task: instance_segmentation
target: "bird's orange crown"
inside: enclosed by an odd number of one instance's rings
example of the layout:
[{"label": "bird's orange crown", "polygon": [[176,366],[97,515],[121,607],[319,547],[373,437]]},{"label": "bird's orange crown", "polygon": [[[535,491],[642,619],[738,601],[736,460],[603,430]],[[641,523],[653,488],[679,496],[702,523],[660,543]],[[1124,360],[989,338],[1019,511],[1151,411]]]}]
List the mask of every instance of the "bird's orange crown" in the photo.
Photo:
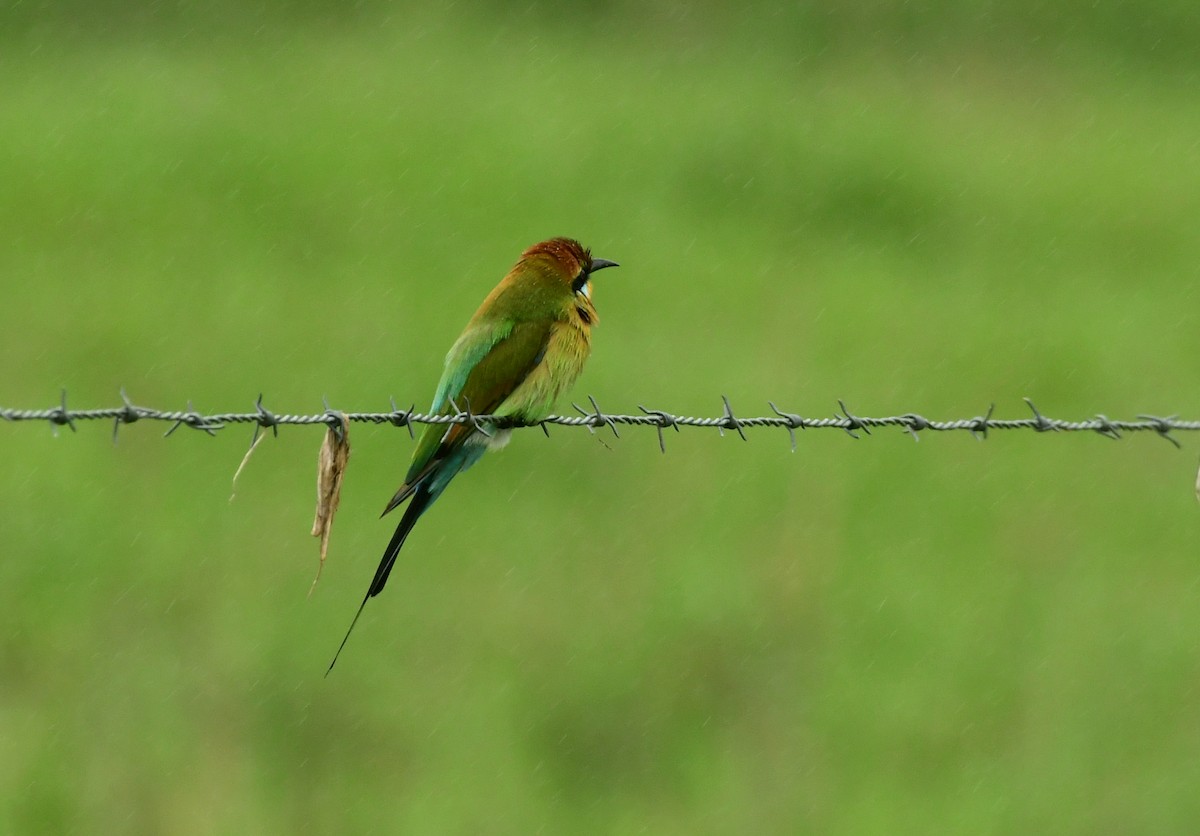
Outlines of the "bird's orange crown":
[{"label": "bird's orange crown", "polygon": [[589,269],[592,261],[590,251],[575,240],[563,237],[557,237],[536,244],[525,250],[522,255],[522,261],[539,256],[547,256],[554,262],[568,280],[572,280]]}]

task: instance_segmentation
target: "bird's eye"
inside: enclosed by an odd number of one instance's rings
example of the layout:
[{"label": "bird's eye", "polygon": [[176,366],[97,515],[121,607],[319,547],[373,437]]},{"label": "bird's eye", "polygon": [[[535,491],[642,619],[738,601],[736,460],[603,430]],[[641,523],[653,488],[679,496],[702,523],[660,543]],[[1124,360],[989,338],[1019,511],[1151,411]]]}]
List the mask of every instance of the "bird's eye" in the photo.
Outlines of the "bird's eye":
[{"label": "bird's eye", "polygon": [[572,287],[575,292],[583,292],[589,280],[589,274],[585,271],[581,271],[577,277],[572,281]]}]

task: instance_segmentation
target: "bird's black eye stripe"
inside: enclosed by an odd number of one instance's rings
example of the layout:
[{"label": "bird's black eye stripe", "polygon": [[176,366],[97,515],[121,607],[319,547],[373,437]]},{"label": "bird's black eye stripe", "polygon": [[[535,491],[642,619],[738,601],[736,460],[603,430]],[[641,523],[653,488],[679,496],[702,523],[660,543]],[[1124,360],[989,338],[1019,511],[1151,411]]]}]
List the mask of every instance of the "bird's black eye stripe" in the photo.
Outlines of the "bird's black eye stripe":
[{"label": "bird's black eye stripe", "polygon": [[572,287],[574,292],[579,292],[589,280],[589,274],[585,271],[581,271],[579,275],[573,280]]}]

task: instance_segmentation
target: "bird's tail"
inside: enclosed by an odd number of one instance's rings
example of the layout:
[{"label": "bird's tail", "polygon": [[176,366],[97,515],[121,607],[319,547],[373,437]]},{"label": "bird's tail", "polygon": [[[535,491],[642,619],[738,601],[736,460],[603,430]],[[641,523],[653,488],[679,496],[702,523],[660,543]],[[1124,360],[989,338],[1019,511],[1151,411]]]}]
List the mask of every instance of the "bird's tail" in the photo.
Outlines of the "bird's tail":
[{"label": "bird's tail", "polygon": [[424,482],[415,491],[385,551],[369,588],[355,616],[326,673],[326,677],[334,666],[349,638],[368,600],[378,594],[384,587],[396,560],[398,554],[408,535],[420,517],[441,491],[432,492]]},{"label": "bird's tail", "polygon": [[398,554],[408,535],[418,520],[438,494],[431,490],[426,483],[422,483],[413,495],[382,557],[367,594],[367,598],[374,597],[381,592],[394,565]]}]

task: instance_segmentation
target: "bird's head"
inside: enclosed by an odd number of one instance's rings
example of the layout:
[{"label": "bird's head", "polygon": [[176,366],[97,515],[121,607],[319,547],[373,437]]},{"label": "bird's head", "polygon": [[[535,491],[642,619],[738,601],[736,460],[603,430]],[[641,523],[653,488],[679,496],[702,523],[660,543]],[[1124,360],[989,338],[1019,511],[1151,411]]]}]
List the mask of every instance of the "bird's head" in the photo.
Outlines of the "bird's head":
[{"label": "bird's head", "polygon": [[593,273],[604,268],[619,266],[616,262],[601,258],[594,258],[589,250],[573,239],[559,237],[538,243],[527,249],[522,255],[522,261],[526,263],[536,263],[557,279],[569,285],[574,292],[590,300],[590,278]]}]

